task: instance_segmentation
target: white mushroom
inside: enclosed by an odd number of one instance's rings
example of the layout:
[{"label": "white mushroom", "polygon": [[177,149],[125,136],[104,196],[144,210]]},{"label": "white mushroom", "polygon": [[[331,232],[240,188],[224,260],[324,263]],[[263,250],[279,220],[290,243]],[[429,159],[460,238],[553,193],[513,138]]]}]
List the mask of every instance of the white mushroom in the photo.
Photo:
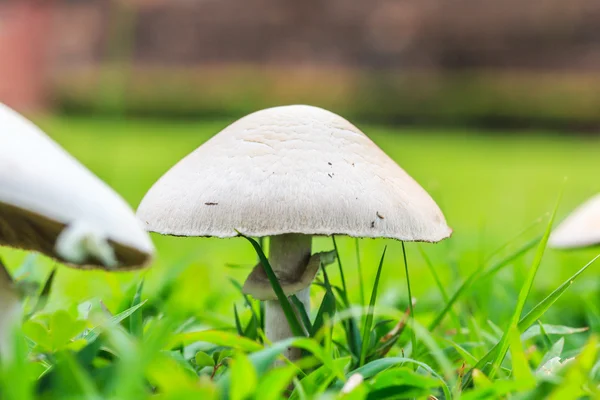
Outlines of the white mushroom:
[{"label": "white mushroom", "polygon": [[0,104],[0,245],[38,251],[64,262],[87,267],[113,268],[122,267],[135,267],[148,264],[154,251],[151,241],[127,203],[108,186],[54,142],[32,123],[4,105]]},{"label": "white mushroom", "polygon": [[[0,104],[0,246],[7,246],[40,252],[70,265],[85,268],[123,269],[144,266],[151,260],[154,250],[151,240],[126,202],[109,187],[54,142],[32,123],[5,105]],[[0,319],[4,319],[10,307],[9,299],[17,299],[11,289],[8,277],[0,273],[0,297]],[[2,323],[1,332],[6,324]]]},{"label": "white mushroom", "polygon": [[584,247],[600,244],[600,194],[591,198],[572,212],[552,233],[549,240],[549,246],[555,248],[560,248],[564,249]]},{"label": "white mushroom", "polygon": [[[156,182],[143,199],[138,209],[138,215],[150,231],[168,235],[232,237],[241,233],[248,236],[271,237],[269,255],[270,262],[287,295],[296,294],[309,311],[309,287],[318,269],[319,260],[311,257],[311,235],[343,234],[356,237],[391,238],[406,241],[436,242],[450,236],[451,232],[440,209],[423,188],[356,127],[342,117],[320,108],[303,105],[294,105],[267,109],[250,114],[232,124],[180,161]],[[266,301],[265,334],[274,342],[292,335],[263,270],[259,264],[244,285],[245,292]],[[299,354],[287,353],[292,359]]]}]

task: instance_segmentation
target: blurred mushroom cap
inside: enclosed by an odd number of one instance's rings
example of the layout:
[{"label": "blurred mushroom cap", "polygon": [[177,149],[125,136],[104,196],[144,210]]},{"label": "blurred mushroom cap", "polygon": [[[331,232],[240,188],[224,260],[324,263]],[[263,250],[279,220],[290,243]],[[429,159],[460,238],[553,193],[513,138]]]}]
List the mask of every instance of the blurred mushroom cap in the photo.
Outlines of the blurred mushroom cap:
[{"label": "blurred mushroom cap", "polygon": [[549,239],[549,246],[555,248],[560,248],[564,249],[584,247],[600,244],[600,194],[593,197],[574,210],[552,233]]},{"label": "blurred mushroom cap", "polygon": [[[154,252],[152,242],[131,209],[121,197],[47,136],[32,123],[5,105],[0,104],[0,244],[23,249],[37,251],[72,265],[90,268],[125,268],[142,266],[149,262]],[[109,154],[106,162],[110,162]]]}]

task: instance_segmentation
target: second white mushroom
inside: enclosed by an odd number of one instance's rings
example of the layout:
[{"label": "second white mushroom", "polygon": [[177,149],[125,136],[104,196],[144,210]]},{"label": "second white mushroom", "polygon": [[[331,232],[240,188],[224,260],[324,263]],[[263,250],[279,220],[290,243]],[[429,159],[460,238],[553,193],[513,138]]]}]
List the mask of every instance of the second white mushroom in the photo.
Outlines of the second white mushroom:
[{"label": "second white mushroom", "polygon": [[[5,105],[0,104],[0,246],[6,246],[39,252],[72,266],[80,268],[100,268],[110,270],[138,268],[148,264],[153,257],[154,247],[149,237],[126,202],[107,185],[94,175],[32,123]],[[18,300],[6,271],[0,271],[0,342]]]}]

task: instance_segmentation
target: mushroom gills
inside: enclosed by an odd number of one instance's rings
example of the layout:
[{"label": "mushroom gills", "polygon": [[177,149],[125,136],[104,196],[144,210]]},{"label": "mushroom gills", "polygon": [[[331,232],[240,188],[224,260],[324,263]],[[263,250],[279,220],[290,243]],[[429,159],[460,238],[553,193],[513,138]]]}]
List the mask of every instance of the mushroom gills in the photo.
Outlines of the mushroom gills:
[{"label": "mushroom gills", "polygon": [[[140,250],[118,243],[108,238],[94,234],[82,224],[76,224],[66,225],[31,211],[15,206],[0,202],[0,246],[8,246],[28,250],[38,251],[71,266],[75,263],[80,264],[78,268],[87,269],[102,265],[109,269],[117,263],[121,264],[119,269],[124,270],[135,268],[148,262],[148,255]],[[76,259],[70,256],[76,252]]]}]

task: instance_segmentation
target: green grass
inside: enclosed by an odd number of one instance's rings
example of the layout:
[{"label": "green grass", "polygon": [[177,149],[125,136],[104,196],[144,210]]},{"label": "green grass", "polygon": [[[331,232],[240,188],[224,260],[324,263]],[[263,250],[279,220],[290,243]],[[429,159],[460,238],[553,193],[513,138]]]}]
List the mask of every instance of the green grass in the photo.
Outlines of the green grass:
[{"label": "green grass", "polygon": [[[2,366],[0,374],[2,399],[65,398],[142,398],[153,390],[158,398],[212,398],[227,393],[231,399],[249,398],[267,390],[274,400],[296,383],[291,398],[314,398],[321,392],[335,393],[343,388],[345,378],[359,371],[366,381],[345,398],[370,399],[401,392],[408,398],[444,397],[495,398],[512,394],[516,398],[542,398],[569,386],[571,394],[593,396],[600,377],[595,335],[600,333],[600,311],[597,305],[599,274],[595,263],[581,276],[578,271],[599,252],[600,248],[566,253],[536,246],[547,227],[559,193],[564,193],[557,212],[557,221],[587,197],[599,192],[600,140],[545,132],[523,133],[450,132],[363,127],[370,137],[427,189],[441,206],[455,235],[438,245],[405,243],[415,318],[404,318],[409,305],[403,246],[400,242],[336,237],[340,268],[330,267],[323,285],[313,285],[313,321],[323,298],[327,300],[312,337],[263,348],[258,303],[243,297],[231,279],[241,283],[258,259],[252,245],[242,238],[224,240],[152,236],[160,254],[151,269],[132,273],[76,271],[59,266],[51,287],[43,286],[54,264],[50,260],[3,248],[0,253],[11,271],[50,297],[39,302],[30,289],[25,311],[37,310],[22,328],[28,339],[13,346],[19,357],[31,352],[27,363],[20,359]],[[173,164],[226,125],[226,121],[200,123],[46,118],[37,121],[50,135],[122,195],[135,207],[151,184]],[[290,342],[302,348],[309,356],[296,365],[284,363],[274,370],[268,366]],[[334,246],[330,238],[316,238],[314,252],[331,250]],[[377,268],[386,245],[385,266]],[[376,301],[372,315],[367,300]],[[535,373],[543,365],[547,373]],[[583,332],[570,328],[590,327]]]}]

